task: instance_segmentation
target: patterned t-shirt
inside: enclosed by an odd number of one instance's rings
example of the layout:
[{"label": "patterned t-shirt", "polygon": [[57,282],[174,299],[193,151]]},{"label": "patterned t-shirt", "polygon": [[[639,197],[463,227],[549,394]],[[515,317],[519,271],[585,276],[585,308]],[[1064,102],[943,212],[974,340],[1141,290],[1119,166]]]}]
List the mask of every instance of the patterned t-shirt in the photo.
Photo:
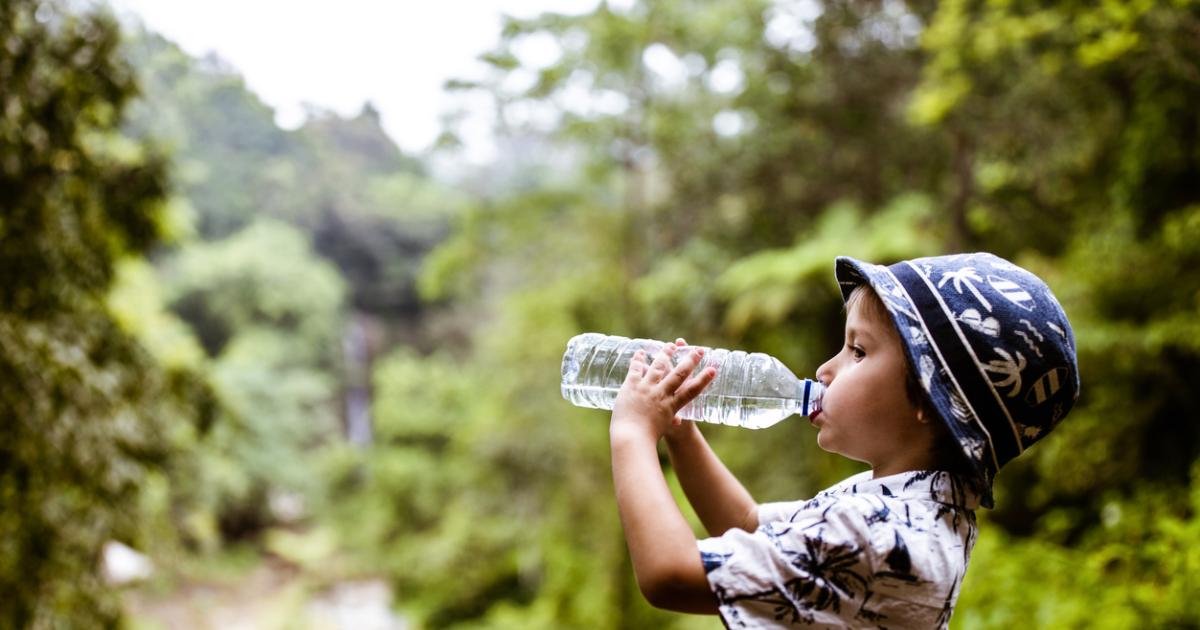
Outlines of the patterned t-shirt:
[{"label": "patterned t-shirt", "polygon": [[974,511],[980,498],[954,474],[940,471],[913,471],[875,479],[868,470],[828,488],[810,500],[759,505],[759,528],[753,533],[738,529],[699,542],[702,559],[724,623],[731,628],[827,627],[884,628],[947,628],[977,533]]}]

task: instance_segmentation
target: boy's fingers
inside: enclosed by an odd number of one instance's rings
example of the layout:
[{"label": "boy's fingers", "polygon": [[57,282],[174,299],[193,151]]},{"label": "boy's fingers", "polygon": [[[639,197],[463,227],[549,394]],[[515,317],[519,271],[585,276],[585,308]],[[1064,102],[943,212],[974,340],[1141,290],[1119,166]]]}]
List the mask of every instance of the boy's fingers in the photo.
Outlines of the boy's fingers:
[{"label": "boy's fingers", "polygon": [[703,356],[704,352],[702,348],[690,348],[685,357],[681,359],[676,367],[663,379],[662,384],[665,390],[669,393],[674,394],[675,390],[682,384],[693,371]]},{"label": "boy's fingers", "polygon": [[695,398],[715,379],[717,371],[716,368],[710,366],[705,368],[699,375],[687,380],[675,393],[675,402],[680,408],[690,402]]},{"label": "boy's fingers", "polygon": [[643,375],[646,369],[645,354],[643,350],[637,350],[631,358],[627,375],[627,380],[639,378]]},{"label": "boy's fingers", "polygon": [[672,344],[666,344],[656,355],[647,374],[647,378],[652,382],[660,381],[671,370],[671,356],[674,352],[675,346]]}]

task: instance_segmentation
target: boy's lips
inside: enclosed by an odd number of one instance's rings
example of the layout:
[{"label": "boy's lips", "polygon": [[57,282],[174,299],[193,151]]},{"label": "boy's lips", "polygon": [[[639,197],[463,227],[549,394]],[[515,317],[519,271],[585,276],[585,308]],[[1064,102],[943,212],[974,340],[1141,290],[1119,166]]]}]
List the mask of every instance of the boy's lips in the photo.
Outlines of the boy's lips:
[{"label": "boy's lips", "polygon": [[821,415],[821,410],[819,409],[812,412],[809,417],[810,424],[815,424],[817,418]]}]

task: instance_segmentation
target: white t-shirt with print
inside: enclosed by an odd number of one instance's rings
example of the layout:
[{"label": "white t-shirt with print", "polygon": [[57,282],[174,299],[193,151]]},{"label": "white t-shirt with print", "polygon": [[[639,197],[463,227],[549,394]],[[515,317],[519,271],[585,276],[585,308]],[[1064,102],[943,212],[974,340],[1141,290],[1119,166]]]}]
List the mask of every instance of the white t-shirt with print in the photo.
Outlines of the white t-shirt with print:
[{"label": "white t-shirt with print", "polygon": [[698,541],[711,589],[718,598],[721,617],[729,628],[935,628],[947,628],[977,533],[974,511],[980,500],[956,475],[941,471],[913,471],[876,479],[868,470],[828,488],[810,500],[759,505],[759,529],[753,533],[734,528],[721,536]]}]

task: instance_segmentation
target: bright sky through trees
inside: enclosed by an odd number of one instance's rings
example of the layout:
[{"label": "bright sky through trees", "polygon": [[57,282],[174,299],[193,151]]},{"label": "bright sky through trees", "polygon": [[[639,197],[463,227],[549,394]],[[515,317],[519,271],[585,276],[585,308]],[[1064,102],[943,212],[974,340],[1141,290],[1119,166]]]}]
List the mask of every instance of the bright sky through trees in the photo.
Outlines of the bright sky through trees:
[{"label": "bright sky through trees", "polygon": [[[440,131],[439,115],[453,108],[465,107],[471,115],[461,129],[470,159],[483,161],[491,157],[490,129],[491,119],[486,99],[463,102],[470,96],[443,94],[442,85],[449,78],[476,78],[482,69],[476,57],[498,43],[502,14],[529,17],[545,11],[579,13],[593,10],[598,0],[443,0],[438,2],[351,0],[304,0],[296,3],[282,0],[212,0],[200,3],[183,0],[111,0],[118,11],[135,14],[151,29],[174,41],[191,54],[201,56],[214,51],[242,73],[251,89],[276,110],[279,123],[290,128],[303,122],[306,104],[348,115],[357,113],[368,100],[381,112],[385,129],[404,150],[414,152],[427,148]],[[531,65],[553,62],[558,48],[532,42],[518,51]],[[618,8],[627,2],[609,2]]]}]

